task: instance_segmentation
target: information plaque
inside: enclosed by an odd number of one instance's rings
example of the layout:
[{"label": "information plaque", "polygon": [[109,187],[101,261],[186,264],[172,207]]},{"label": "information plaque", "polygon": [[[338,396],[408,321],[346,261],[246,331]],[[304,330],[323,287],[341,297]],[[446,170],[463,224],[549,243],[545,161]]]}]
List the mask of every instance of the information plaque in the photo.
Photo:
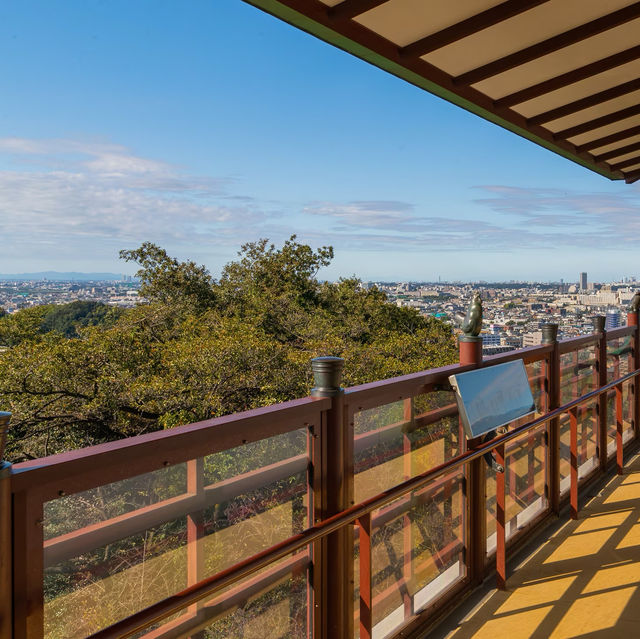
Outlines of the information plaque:
[{"label": "information plaque", "polygon": [[535,407],[524,364],[521,359],[512,362],[496,365],[450,376],[449,380],[455,392],[460,415],[468,437],[473,438],[483,435],[518,418],[534,413]]}]

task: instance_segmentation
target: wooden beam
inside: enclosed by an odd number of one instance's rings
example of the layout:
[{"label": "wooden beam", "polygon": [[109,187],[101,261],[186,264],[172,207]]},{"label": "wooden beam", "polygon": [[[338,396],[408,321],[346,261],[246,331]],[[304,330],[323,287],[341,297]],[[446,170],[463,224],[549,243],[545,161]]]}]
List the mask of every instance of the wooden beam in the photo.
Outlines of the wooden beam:
[{"label": "wooden beam", "polygon": [[455,85],[471,85],[522,65],[538,58],[587,39],[593,36],[616,27],[640,16],[640,2],[637,2],[622,9],[535,44],[459,75],[454,80]]},{"label": "wooden beam", "polygon": [[640,103],[630,107],[596,118],[575,126],[556,132],[553,136],[558,139],[567,139],[599,128],[636,115],[640,115]]},{"label": "wooden beam", "polygon": [[[515,132],[520,135],[573,160],[611,179],[623,178],[621,174],[613,173],[606,163],[597,164],[589,153],[576,154],[575,145],[563,140],[556,139],[549,130],[543,127],[529,127],[524,116],[509,108],[496,108],[494,100],[472,87],[455,85],[452,76],[421,58],[408,58],[401,55],[397,45],[353,20],[338,22],[329,18],[326,6],[317,0],[277,0],[278,8],[295,11],[301,18],[298,26],[405,80],[451,102]],[[260,7],[270,7],[273,0],[245,0]],[[340,40],[335,40],[324,32],[320,33],[321,28],[328,28]],[[374,397],[374,405],[378,406],[379,397]],[[348,46],[348,42],[352,43],[358,49]],[[429,378],[423,378],[427,384]],[[395,395],[392,401],[399,399]]]},{"label": "wooden beam", "polygon": [[639,180],[640,180],[640,169],[635,171],[625,174],[624,175],[625,182],[628,184],[631,184]]},{"label": "wooden beam", "polygon": [[635,135],[640,135],[640,125],[629,128],[588,142],[576,147],[577,152],[585,152],[605,146],[616,142],[623,141]]},{"label": "wooden beam", "polygon": [[574,83],[599,74],[630,62],[640,59],[640,45],[564,73],[526,88],[505,96],[495,101],[496,107],[510,107],[527,101],[545,94],[570,85]]},{"label": "wooden beam", "polygon": [[387,2],[389,0],[344,0],[343,2],[328,9],[328,14],[331,19],[340,20],[351,19],[379,6]]},{"label": "wooden beam", "polygon": [[401,48],[401,55],[409,57],[420,57],[445,46],[510,18],[549,1],[550,0],[508,0],[496,6],[452,25]]},{"label": "wooden beam", "polygon": [[638,164],[640,164],[640,156],[637,156],[611,165],[612,169],[617,170],[621,170],[627,168],[633,167]]},{"label": "wooden beam", "polygon": [[599,92],[575,101],[547,111],[527,119],[530,124],[535,125],[546,123],[582,110],[631,93],[640,89],[640,77],[635,79]]},{"label": "wooden beam", "polygon": [[634,151],[640,150],[640,141],[638,141],[616,149],[595,156],[598,161],[607,161],[614,158],[621,156]]}]

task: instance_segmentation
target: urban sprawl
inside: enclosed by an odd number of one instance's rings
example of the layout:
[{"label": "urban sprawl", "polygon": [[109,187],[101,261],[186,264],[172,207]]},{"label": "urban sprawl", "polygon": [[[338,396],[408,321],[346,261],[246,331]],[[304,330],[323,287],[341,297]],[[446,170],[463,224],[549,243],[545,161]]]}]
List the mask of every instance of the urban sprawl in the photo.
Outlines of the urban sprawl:
[{"label": "urban sprawl", "polygon": [[[580,273],[576,283],[539,283],[527,282],[490,283],[478,282],[474,283],[442,282],[435,283],[393,282],[367,282],[362,285],[366,287],[376,286],[387,294],[390,301],[398,305],[416,308],[421,314],[436,316],[452,326],[455,333],[460,333],[460,325],[475,291],[481,294],[483,306],[483,350],[486,355],[538,344],[542,339],[541,326],[551,322],[560,324],[560,339],[593,333],[593,316],[606,315],[606,328],[611,329],[623,324],[631,299],[640,285],[633,276],[618,282],[596,283],[588,281],[587,273]],[[9,313],[32,306],[47,304],[62,304],[80,300],[90,300],[121,307],[131,307],[142,301],[138,294],[139,283],[129,276],[124,276],[119,281],[56,281],[42,280],[0,281],[0,307]]]}]

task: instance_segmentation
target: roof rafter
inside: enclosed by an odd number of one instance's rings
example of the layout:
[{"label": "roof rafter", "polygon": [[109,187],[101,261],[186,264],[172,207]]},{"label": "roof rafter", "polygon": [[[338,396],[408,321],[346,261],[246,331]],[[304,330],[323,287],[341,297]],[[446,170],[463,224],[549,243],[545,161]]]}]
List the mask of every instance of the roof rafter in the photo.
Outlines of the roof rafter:
[{"label": "roof rafter", "polygon": [[640,156],[636,156],[636,157],[611,165],[612,169],[616,170],[620,170],[634,166],[640,164]]},{"label": "roof rafter", "polygon": [[389,0],[343,0],[343,2],[328,9],[328,14],[330,18],[338,20],[339,19],[351,19],[387,2]]},{"label": "roof rafter", "polygon": [[640,45],[564,73],[526,88],[505,96],[495,101],[496,107],[510,107],[527,101],[545,94],[599,74],[630,62],[640,59]]},{"label": "roof rafter", "polygon": [[492,26],[549,1],[550,0],[508,0],[498,5],[418,40],[406,46],[401,48],[401,55],[409,57],[420,57],[470,35]]},{"label": "roof rafter", "polygon": [[528,122],[532,124],[543,124],[585,109],[591,107],[601,104],[609,100],[626,95],[635,91],[640,90],[640,77],[627,82],[610,88],[597,93],[539,114],[528,119]]},{"label": "roof rafter", "polygon": [[471,85],[517,67],[540,57],[571,45],[618,26],[633,19],[640,17],[640,2],[637,2],[622,9],[562,33],[513,53],[471,70],[454,78],[454,84]]},{"label": "roof rafter", "polygon": [[[597,162],[589,152],[577,151],[575,144],[555,136],[548,128],[529,124],[523,115],[508,107],[496,107],[494,99],[471,86],[455,84],[453,77],[444,70],[422,58],[402,56],[397,44],[382,35],[352,19],[337,19],[329,17],[329,7],[319,0],[245,0],[316,36],[369,62],[413,84],[481,116],[595,171],[612,179],[622,179],[623,173],[612,170],[606,162]],[[366,6],[372,6],[368,0]],[[640,2],[635,2],[640,9]]]},{"label": "roof rafter", "polygon": [[640,103],[615,112],[611,113],[605,115],[560,131],[554,134],[555,139],[567,139],[599,128],[616,122],[620,120],[640,114]]},{"label": "roof rafter", "polygon": [[634,126],[618,132],[592,140],[576,147],[577,152],[588,152],[594,149],[625,140],[636,135],[640,135],[640,125]]},{"label": "roof rafter", "polygon": [[621,156],[634,151],[640,150],[640,141],[638,141],[616,149],[595,156],[598,161],[607,161],[614,158]]},{"label": "roof rafter", "polygon": [[631,184],[639,180],[640,180],[640,170],[637,170],[624,175],[625,182],[628,184]]}]

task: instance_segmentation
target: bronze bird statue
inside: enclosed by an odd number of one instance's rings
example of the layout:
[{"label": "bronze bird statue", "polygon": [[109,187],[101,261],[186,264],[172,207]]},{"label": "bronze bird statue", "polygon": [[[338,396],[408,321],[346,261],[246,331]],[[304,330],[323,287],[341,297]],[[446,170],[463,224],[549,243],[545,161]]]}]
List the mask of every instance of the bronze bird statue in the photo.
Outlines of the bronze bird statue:
[{"label": "bronze bird statue", "polygon": [[480,334],[482,327],[482,301],[479,293],[476,292],[469,306],[464,320],[462,324],[462,329],[466,337],[476,337]]},{"label": "bronze bird statue", "polygon": [[638,313],[640,309],[640,292],[637,291],[634,295],[631,301],[631,305],[630,308],[631,312]]}]

